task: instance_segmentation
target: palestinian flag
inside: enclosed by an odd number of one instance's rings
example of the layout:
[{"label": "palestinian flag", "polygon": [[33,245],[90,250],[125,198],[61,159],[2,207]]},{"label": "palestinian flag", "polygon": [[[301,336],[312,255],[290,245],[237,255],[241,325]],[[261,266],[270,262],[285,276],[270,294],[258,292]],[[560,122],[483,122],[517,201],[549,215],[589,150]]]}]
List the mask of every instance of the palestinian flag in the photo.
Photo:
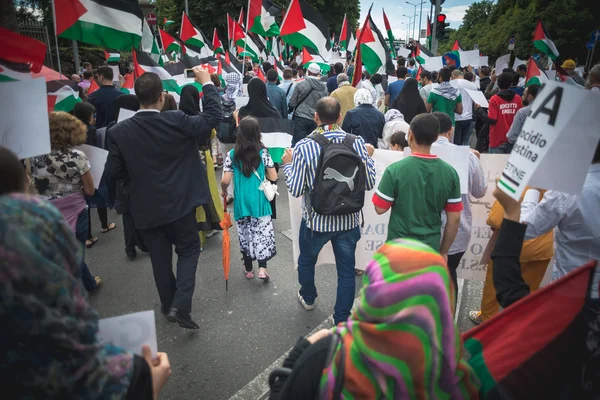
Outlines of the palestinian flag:
[{"label": "palestinian flag", "polygon": [[118,63],[120,59],[120,53],[118,52],[112,51],[108,52],[105,50],[104,49],[105,60],[108,62],[116,62]]},{"label": "palestinian flag", "polygon": [[426,34],[427,40],[427,46],[429,50],[431,50],[432,38],[432,27],[431,22],[429,16],[427,18]]},{"label": "palestinian flag", "polygon": [[140,45],[140,49],[145,52],[151,54],[152,58],[156,61],[162,66],[163,62],[160,49],[157,42],[153,29],[152,29],[144,18],[143,24],[143,28],[142,37]]},{"label": "palestinian flag", "polygon": [[257,118],[261,130],[262,142],[269,151],[274,163],[281,163],[281,158],[284,153],[286,148],[290,148],[292,143],[292,121],[287,119],[263,118]]},{"label": "palestinian flag", "polygon": [[99,89],[100,88],[98,84],[95,79],[92,79],[91,83],[87,91],[88,96],[89,95],[93,93]]},{"label": "palestinian flag", "polygon": [[353,53],[356,49],[356,39],[353,33],[351,31],[350,36],[346,50],[349,52]]},{"label": "palestinian flag", "polygon": [[0,59],[0,83],[6,82],[26,80],[27,79],[32,79],[29,64],[19,63],[14,63]]},{"label": "palestinian flag", "polygon": [[224,59],[225,63],[224,65],[226,72],[229,72],[228,69],[230,66],[232,70],[231,72],[236,72],[240,74],[242,70],[243,66],[241,62],[229,51],[228,50],[225,54]]},{"label": "palestinian flag", "polygon": [[241,7],[240,12],[237,23],[239,24],[243,27],[245,27],[246,21],[246,20],[243,7]]},{"label": "palestinian flag", "polygon": [[358,41],[360,49],[362,64],[371,75],[377,73],[393,75],[395,70],[390,55],[389,49],[381,33],[374,23],[369,11]]},{"label": "palestinian flag", "polygon": [[384,10],[382,9],[385,28],[387,32],[389,43],[390,43],[391,51],[392,58],[396,60],[397,56],[394,44],[394,40],[395,40],[392,32],[390,24]]},{"label": "palestinian flag", "polygon": [[70,80],[55,80],[55,81],[46,82],[47,90],[48,112],[57,111],[71,112],[75,104],[81,102],[77,89],[77,82]]},{"label": "palestinian flag", "polygon": [[461,47],[460,47],[458,39],[457,41],[456,39],[451,50],[454,51],[462,51]]},{"label": "palestinian flag", "polygon": [[546,72],[541,71],[533,58],[530,58],[527,63],[527,73],[525,82],[525,86],[536,85],[542,85],[548,82],[548,78],[545,73]]},{"label": "palestinian flag", "polygon": [[565,387],[580,387],[583,360],[587,349],[585,345],[588,328],[586,322],[588,302],[595,262],[590,262],[551,284],[529,295],[505,309],[495,317],[463,334],[464,346],[468,354],[467,359],[481,383],[481,398],[490,399],[557,399]]},{"label": "palestinian flag", "polygon": [[172,53],[172,52],[180,54],[186,52],[185,46],[173,37],[163,30],[159,29],[160,38],[163,45],[164,51],[167,53]]},{"label": "palestinian flag", "polygon": [[534,34],[533,39],[533,43],[534,47],[541,51],[541,52],[545,54],[551,59],[555,62],[559,54],[559,53],[554,43],[551,39],[544,27],[541,21],[538,21]]},{"label": "palestinian flag", "polygon": [[170,25],[174,24],[175,22],[171,20],[169,20],[166,18],[164,18],[163,23],[163,27],[165,27],[165,28],[169,26]]},{"label": "palestinian flag", "polygon": [[55,30],[57,36],[86,43],[99,45],[106,48],[121,50],[127,50],[138,47],[142,37],[143,21],[144,17],[137,2],[128,2],[117,0],[53,0],[55,12]]},{"label": "palestinian flag", "polygon": [[281,33],[273,15],[268,11],[269,7],[267,0],[248,0],[248,15],[247,30],[249,31],[265,37],[277,36]]},{"label": "palestinian flag", "polygon": [[41,71],[46,55],[46,45],[39,41],[19,34],[4,28],[0,26],[0,58],[6,62],[20,64],[31,64],[31,71],[37,73]]},{"label": "palestinian flag", "polygon": [[419,67],[416,75],[415,78],[418,81],[420,81],[421,73],[424,71],[422,65],[419,65]]},{"label": "palestinian flag", "polygon": [[[195,46],[201,49],[208,43],[204,35],[200,30],[191,20],[184,11],[182,15],[182,20],[180,32],[180,38],[186,45],[190,45]],[[169,51],[167,49],[165,44],[165,51]]]},{"label": "palestinian flag", "polygon": [[214,54],[223,53],[224,53],[224,49],[223,45],[218,36],[218,35],[216,27],[214,28],[213,37],[213,50]]},{"label": "palestinian flag", "polygon": [[259,62],[261,54],[264,50],[261,43],[253,38],[253,34],[251,33],[246,34],[240,24],[234,21],[234,39],[235,43],[238,48],[238,55],[244,57],[250,57],[255,62]]},{"label": "palestinian flag", "polygon": [[268,40],[269,48],[269,55],[273,56],[275,60],[279,60],[280,59],[282,55],[281,44],[280,39],[276,37],[273,37]]},{"label": "palestinian flag", "polygon": [[125,94],[135,94],[134,87],[134,77],[133,73],[130,73],[126,75],[126,77],[124,83],[121,88],[120,91]]},{"label": "palestinian flag", "polygon": [[326,74],[330,69],[330,64],[321,57],[316,51],[311,48],[303,47],[302,56],[302,64],[304,68],[308,68],[309,64],[314,63],[318,64],[321,69],[321,74]]},{"label": "palestinian flag", "polygon": [[162,80],[164,90],[175,92],[179,92],[179,87],[173,77],[151,57],[151,55],[144,52],[133,49],[134,68],[137,78],[147,72],[151,72],[157,74]]},{"label": "palestinian flag", "polygon": [[345,13],[339,40],[339,45],[342,50],[347,50],[349,42],[350,36],[349,38],[350,31],[348,27],[347,15]]},{"label": "palestinian flag", "polygon": [[329,42],[329,29],[328,25],[320,14],[304,0],[292,0],[282,23],[280,35],[285,42],[299,49],[306,47],[314,49],[323,57],[329,60],[331,46]]}]

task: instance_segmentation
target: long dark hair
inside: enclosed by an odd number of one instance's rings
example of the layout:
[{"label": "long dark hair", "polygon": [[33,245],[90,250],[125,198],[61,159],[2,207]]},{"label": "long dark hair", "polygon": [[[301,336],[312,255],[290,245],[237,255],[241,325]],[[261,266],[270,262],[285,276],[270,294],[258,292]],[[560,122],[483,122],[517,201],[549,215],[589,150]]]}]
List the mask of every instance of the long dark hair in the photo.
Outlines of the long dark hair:
[{"label": "long dark hair", "polygon": [[414,101],[414,102],[419,101],[423,101],[419,93],[418,85],[418,81],[413,78],[406,79],[402,90],[400,94],[399,93],[400,100],[403,104],[407,105]]},{"label": "long dark hair", "polygon": [[249,177],[253,174],[253,171],[261,164],[261,152],[264,147],[261,141],[261,134],[259,122],[256,118],[248,116],[241,120],[238,129],[234,151],[234,158],[233,163],[243,172],[244,176]]}]

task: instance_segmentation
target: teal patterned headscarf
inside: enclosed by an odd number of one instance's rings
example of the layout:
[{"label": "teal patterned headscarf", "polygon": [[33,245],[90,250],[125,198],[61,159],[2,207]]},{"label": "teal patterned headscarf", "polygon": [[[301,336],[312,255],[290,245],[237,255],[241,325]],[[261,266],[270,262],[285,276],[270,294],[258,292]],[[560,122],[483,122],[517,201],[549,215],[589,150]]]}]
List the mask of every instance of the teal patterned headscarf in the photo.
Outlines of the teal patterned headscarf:
[{"label": "teal patterned headscarf", "polygon": [[113,346],[100,344],[97,338],[98,316],[88,303],[87,295],[80,278],[80,267],[83,255],[81,246],[57,209],[36,197],[20,194],[0,196],[0,355],[0,373],[3,392],[25,398],[55,399],[82,398],[121,399],[127,394],[133,370],[133,355]]}]

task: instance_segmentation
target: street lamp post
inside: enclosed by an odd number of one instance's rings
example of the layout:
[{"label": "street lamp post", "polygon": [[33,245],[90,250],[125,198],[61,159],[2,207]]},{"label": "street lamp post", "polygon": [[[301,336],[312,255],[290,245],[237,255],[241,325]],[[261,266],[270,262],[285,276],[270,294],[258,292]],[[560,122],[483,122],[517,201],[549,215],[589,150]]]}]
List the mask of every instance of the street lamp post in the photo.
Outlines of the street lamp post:
[{"label": "street lamp post", "polygon": [[[409,20],[407,32],[408,33],[407,36],[410,37],[411,31],[410,33],[412,22],[411,23],[412,19],[414,18],[405,14],[403,14],[403,16],[408,18]],[[408,38],[407,41],[408,43]]]},{"label": "street lamp post", "polygon": [[414,36],[414,31],[416,27],[416,17],[417,13],[416,12],[418,7],[420,6],[421,8],[419,16],[419,30],[417,34],[416,40],[420,40],[421,23],[422,17],[422,5],[426,3],[427,2],[414,3],[407,1],[405,1],[405,3],[413,6],[414,8],[413,30],[413,34]]}]

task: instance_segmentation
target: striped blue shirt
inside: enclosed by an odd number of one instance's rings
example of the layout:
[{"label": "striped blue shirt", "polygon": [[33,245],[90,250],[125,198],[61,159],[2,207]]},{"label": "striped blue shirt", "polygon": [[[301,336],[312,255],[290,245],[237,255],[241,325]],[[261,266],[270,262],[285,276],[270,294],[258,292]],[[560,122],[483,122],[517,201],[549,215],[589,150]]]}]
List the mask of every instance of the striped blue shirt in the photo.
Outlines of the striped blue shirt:
[{"label": "striped blue shirt", "polygon": [[[311,192],[314,186],[315,176],[321,152],[321,146],[311,139],[305,138],[298,142],[294,148],[293,159],[292,163],[283,166],[286,181],[290,194],[295,197],[300,197]],[[304,197],[302,216],[309,229],[318,232],[338,232],[352,229],[360,225],[359,213],[344,215],[322,215],[314,213],[308,202],[308,196]],[[363,138],[357,136],[353,147],[366,164],[366,190],[372,190],[375,184],[376,176],[375,164],[373,159],[369,157]],[[346,135],[338,125],[325,125],[314,131],[322,134],[333,143],[342,143]]]}]

